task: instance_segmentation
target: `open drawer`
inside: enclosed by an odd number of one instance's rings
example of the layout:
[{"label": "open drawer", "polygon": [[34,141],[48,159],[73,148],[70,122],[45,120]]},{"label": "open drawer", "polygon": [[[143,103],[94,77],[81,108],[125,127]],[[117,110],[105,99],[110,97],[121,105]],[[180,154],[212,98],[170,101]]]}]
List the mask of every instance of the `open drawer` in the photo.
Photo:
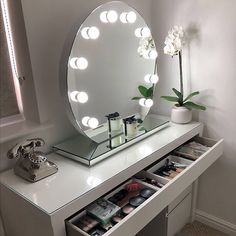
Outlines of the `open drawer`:
[{"label": "open drawer", "polygon": [[[222,155],[223,151],[223,140],[217,141],[219,142],[206,138],[200,137],[196,137],[196,141],[208,146],[210,148],[196,160],[190,163],[187,168],[186,168],[174,178],[172,180],[163,182],[164,186],[161,188],[154,187],[143,182],[139,182],[144,185],[156,190],[156,192],[138,207],[135,209],[118,223],[111,228],[111,229],[102,235],[106,236],[110,235],[115,236],[119,236],[123,235],[128,236],[133,236],[137,233],[155,217],[177,197],[190,185],[211,165]],[[83,235],[90,236],[78,228],[73,223],[77,216],[75,216],[66,221],[67,235],[70,236],[79,236]],[[147,175],[153,175],[148,170]],[[114,192],[120,189],[118,187]],[[108,198],[111,195],[107,195]],[[158,176],[159,180],[161,180]]]}]

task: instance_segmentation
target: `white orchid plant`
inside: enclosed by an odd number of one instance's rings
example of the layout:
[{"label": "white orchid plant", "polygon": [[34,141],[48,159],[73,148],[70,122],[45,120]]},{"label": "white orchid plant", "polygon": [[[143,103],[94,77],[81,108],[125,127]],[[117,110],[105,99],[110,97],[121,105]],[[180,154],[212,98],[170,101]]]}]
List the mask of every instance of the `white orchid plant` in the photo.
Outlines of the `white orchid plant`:
[{"label": "white orchid plant", "polygon": [[184,99],[183,82],[182,61],[182,50],[184,42],[184,32],[182,27],[178,26],[174,26],[168,33],[168,34],[165,41],[164,53],[173,57],[177,55],[179,56],[179,60],[180,78],[180,91],[176,90],[178,89],[172,88],[172,89],[176,96],[162,96],[160,97],[164,99],[171,102],[175,102],[175,106],[179,107],[182,106],[187,108],[191,110],[191,109],[206,110],[206,107],[195,103],[189,100],[193,97],[201,93],[198,92],[200,91],[195,91],[190,94],[185,98]]}]

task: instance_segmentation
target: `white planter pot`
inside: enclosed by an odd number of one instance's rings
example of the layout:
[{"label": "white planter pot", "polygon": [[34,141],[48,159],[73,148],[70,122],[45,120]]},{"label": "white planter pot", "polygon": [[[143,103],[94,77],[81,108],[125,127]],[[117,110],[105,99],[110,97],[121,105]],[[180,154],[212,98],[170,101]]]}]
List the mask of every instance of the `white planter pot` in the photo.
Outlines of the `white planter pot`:
[{"label": "white planter pot", "polygon": [[143,121],[144,119],[147,115],[150,109],[149,107],[144,106],[140,106],[140,116]]},{"label": "white planter pot", "polygon": [[172,109],[171,114],[171,121],[175,123],[182,124],[184,124],[190,122],[192,119],[192,110],[190,110],[185,107],[178,107],[174,106]]}]

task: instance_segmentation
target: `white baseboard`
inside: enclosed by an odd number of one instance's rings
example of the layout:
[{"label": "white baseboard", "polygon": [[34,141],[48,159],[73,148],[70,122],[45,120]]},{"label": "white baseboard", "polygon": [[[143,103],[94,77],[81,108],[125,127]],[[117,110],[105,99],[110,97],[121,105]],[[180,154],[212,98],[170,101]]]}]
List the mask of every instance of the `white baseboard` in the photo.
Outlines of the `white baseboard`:
[{"label": "white baseboard", "polygon": [[219,218],[216,217],[200,210],[196,210],[195,213],[195,220],[196,220],[205,224],[222,232],[231,236],[236,236],[236,225]]}]

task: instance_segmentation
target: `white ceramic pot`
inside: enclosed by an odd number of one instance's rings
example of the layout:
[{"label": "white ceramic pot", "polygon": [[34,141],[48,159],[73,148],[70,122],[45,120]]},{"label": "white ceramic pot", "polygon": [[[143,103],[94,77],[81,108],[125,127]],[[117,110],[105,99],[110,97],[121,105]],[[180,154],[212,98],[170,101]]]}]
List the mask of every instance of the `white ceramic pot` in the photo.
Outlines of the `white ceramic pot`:
[{"label": "white ceramic pot", "polygon": [[144,106],[140,106],[140,116],[142,120],[146,117],[150,109],[149,107]]},{"label": "white ceramic pot", "polygon": [[192,119],[192,110],[190,110],[185,107],[178,107],[174,106],[172,109],[171,114],[171,121],[175,123],[182,124],[184,124],[190,122]]}]

